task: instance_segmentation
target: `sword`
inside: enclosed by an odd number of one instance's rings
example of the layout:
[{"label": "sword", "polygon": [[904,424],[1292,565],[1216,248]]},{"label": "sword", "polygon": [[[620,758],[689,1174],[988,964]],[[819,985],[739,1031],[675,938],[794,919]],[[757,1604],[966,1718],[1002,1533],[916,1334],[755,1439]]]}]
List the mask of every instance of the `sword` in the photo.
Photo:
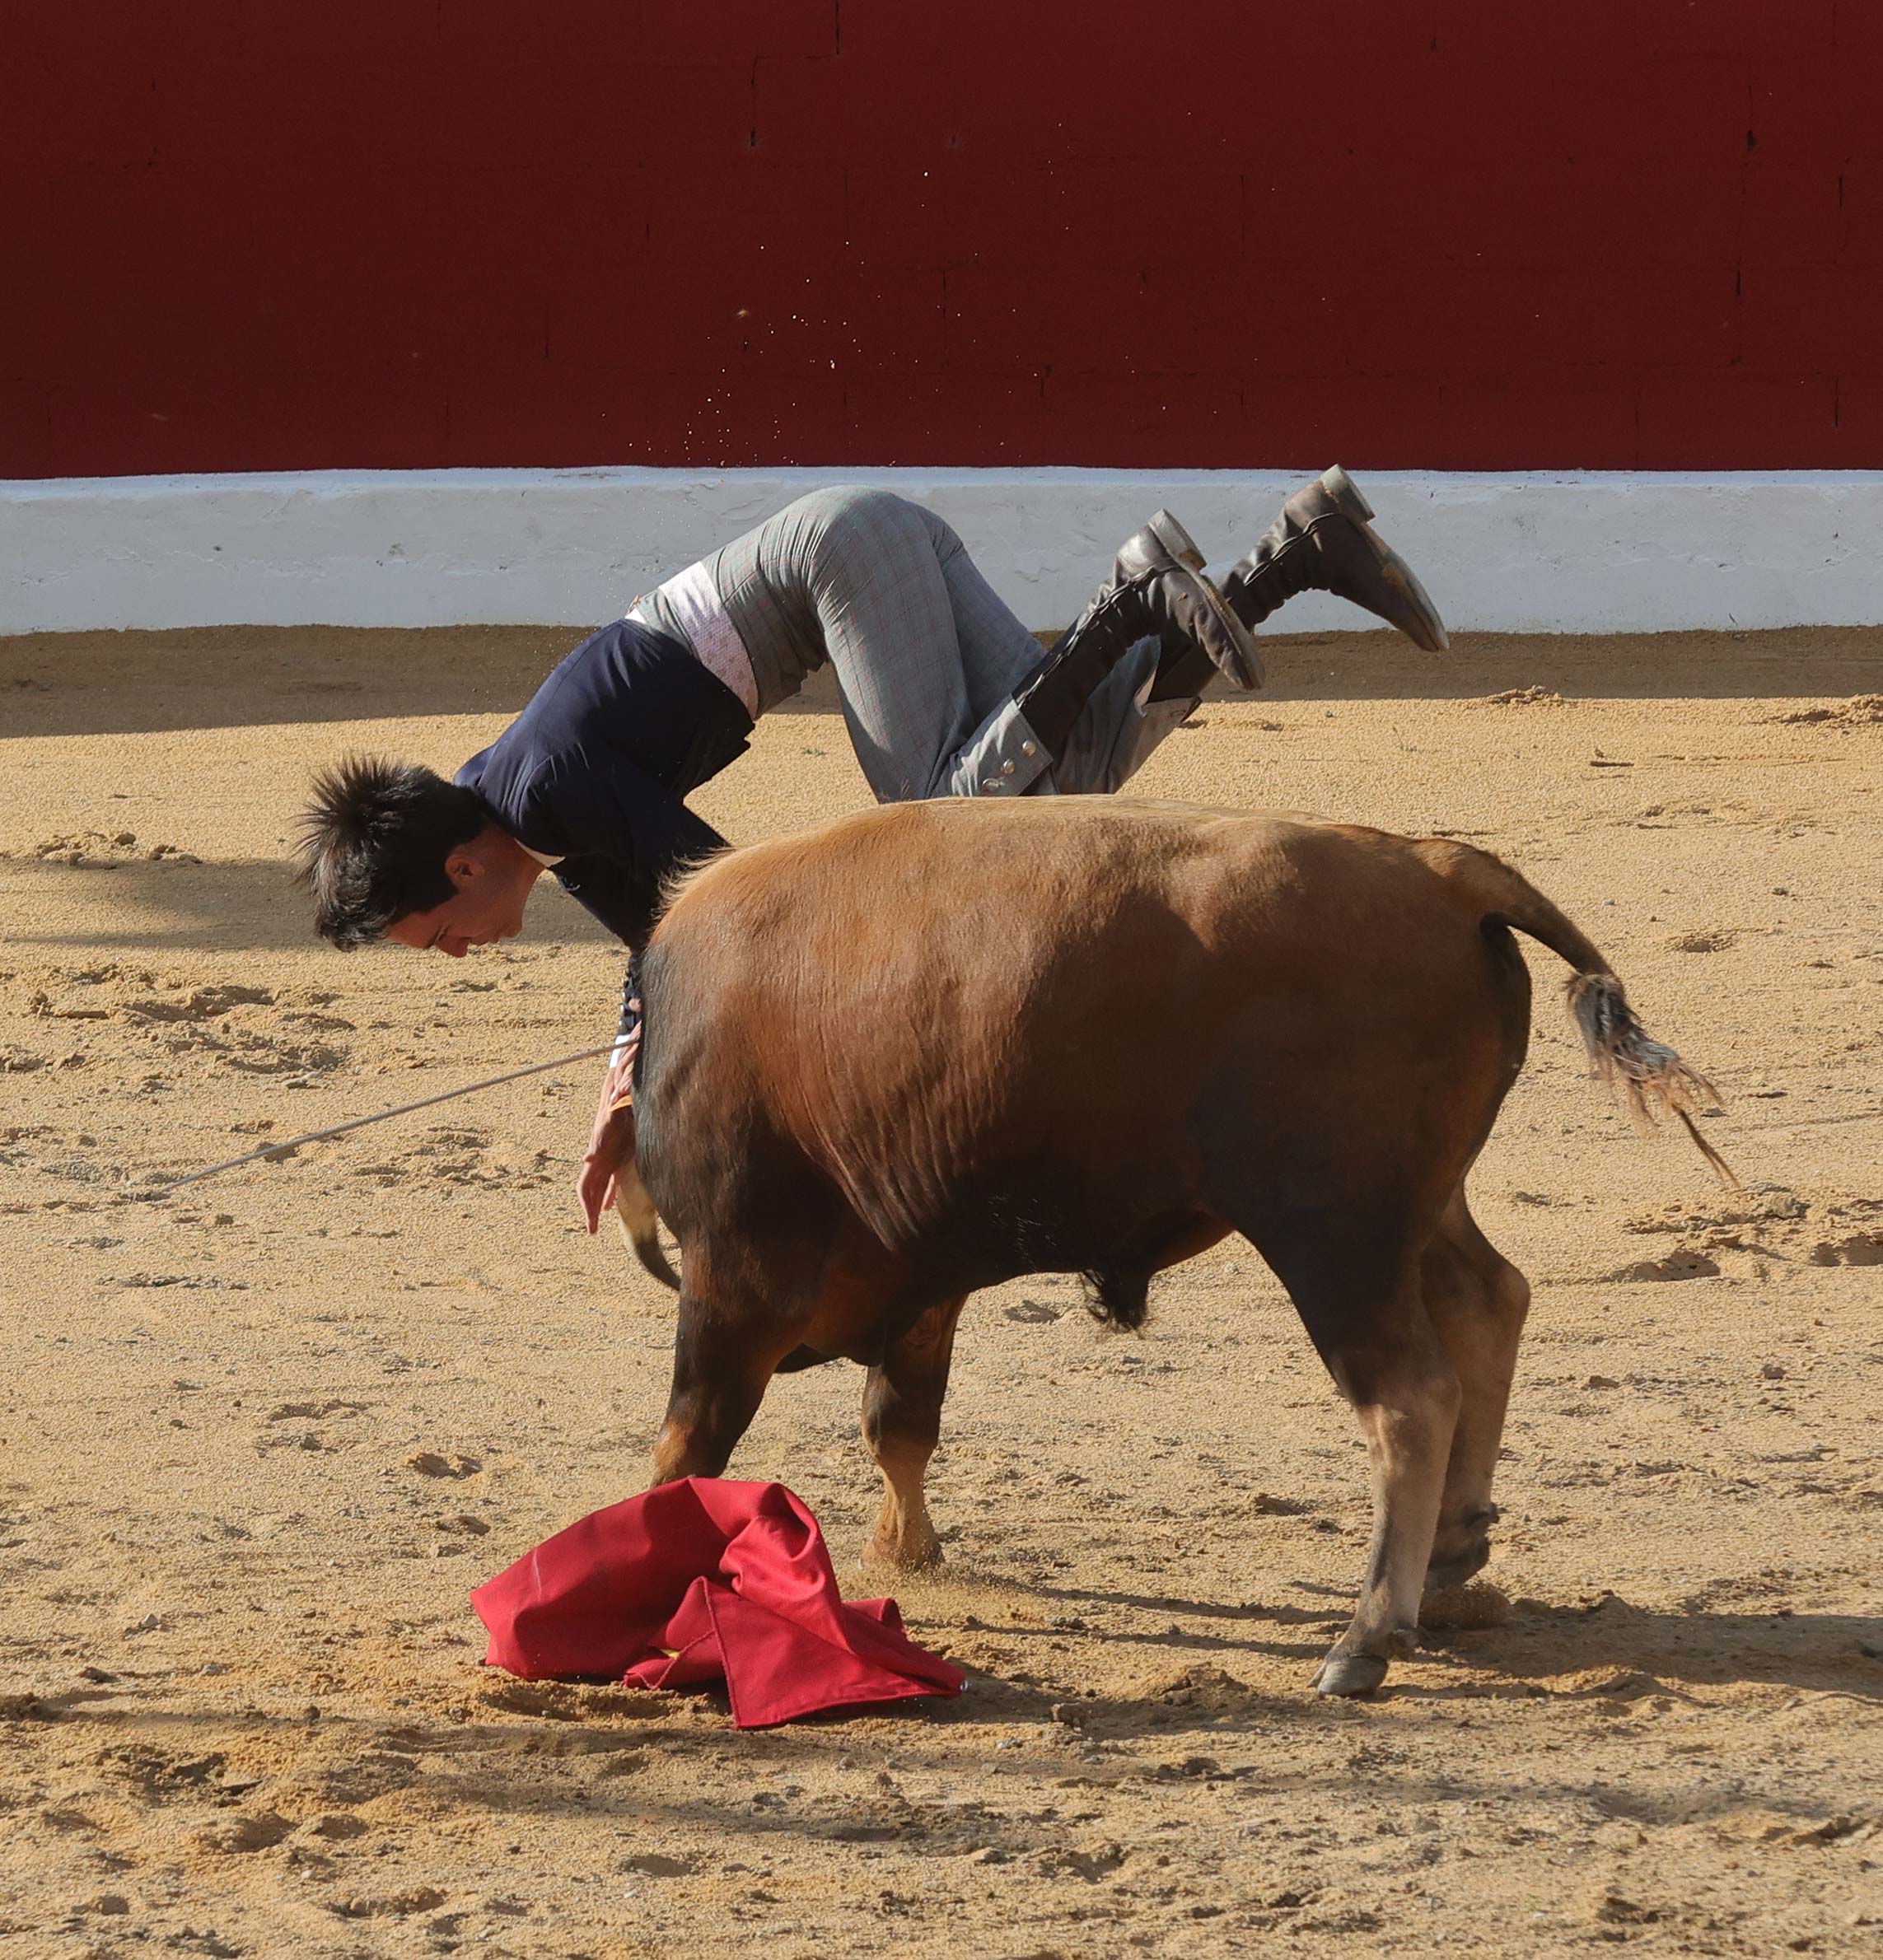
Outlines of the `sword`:
[{"label": "sword", "polygon": [[281,1160],[307,1143],[329,1139],[352,1131],[479,1090],[610,1052],[615,1045],[613,1042],[553,1060],[529,1066],[397,1107],[278,1142],[144,1190],[123,1195],[143,1201],[162,1197],[183,1186],[200,1181],[257,1160]]}]

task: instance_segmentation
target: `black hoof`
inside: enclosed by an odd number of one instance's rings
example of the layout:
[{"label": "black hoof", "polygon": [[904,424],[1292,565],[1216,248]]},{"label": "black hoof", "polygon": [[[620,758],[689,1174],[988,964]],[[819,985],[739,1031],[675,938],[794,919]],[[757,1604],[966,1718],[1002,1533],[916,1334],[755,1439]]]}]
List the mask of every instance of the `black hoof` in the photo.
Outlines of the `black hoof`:
[{"label": "black hoof", "polygon": [[1389,1664],[1385,1659],[1369,1654],[1332,1653],[1326,1658],[1311,1683],[1315,1692],[1325,1696],[1355,1696],[1370,1693],[1380,1687],[1386,1675]]}]

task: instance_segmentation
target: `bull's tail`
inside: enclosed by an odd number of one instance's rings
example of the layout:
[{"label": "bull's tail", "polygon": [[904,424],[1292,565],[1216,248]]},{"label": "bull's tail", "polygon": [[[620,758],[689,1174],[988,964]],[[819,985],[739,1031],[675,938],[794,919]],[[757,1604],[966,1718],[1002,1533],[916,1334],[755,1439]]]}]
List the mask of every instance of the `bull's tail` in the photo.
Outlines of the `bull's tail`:
[{"label": "bull's tail", "polygon": [[1668,1046],[1650,1037],[1629,1003],[1621,981],[1594,944],[1561,911],[1516,871],[1491,854],[1460,845],[1427,846],[1432,861],[1450,880],[1463,884],[1484,906],[1483,924],[1516,928],[1554,952],[1574,969],[1567,984],[1569,1008],[1596,1073],[1605,1080],[1619,1084],[1637,1120],[1645,1123],[1663,1112],[1677,1118],[1723,1184],[1735,1188],[1739,1181],[1726,1161],[1699,1130],[1694,1119],[1697,1106],[1720,1100],[1713,1085]]},{"label": "bull's tail", "polygon": [[1567,982],[1569,1006],[1596,1072],[1606,1081],[1619,1082],[1637,1119],[1646,1122],[1662,1110],[1676,1116],[1723,1184],[1736,1188],[1739,1181],[1726,1161],[1698,1129],[1693,1116],[1696,1100],[1716,1104],[1720,1099],[1711,1081],[1687,1065],[1673,1048],[1650,1037],[1633,1011],[1619,979],[1606,970],[1597,973],[1577,972]]},{"label": "bull's tail", "polygon": [[639,1173],[631,1139],[616,1172],[614,1206],[624,1238],[644,1269],[656,1280],[677,1291],[681,1284],[659,1243],[657,1213]]}]

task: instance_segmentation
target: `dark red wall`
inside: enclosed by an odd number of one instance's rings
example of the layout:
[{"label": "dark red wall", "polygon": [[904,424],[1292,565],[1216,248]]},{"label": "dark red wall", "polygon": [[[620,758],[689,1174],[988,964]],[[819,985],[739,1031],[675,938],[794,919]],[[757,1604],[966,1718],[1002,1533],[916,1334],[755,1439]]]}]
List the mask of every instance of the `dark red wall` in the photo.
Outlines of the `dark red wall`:
[{"label": "dark red wall", "polygon": [[1883,464],[1883,7],[1875,0],[1355,0],[1128,7],[1084,0],[21,0],[0,45],[0,476],[443,464],[1007,464],[1734,468]]}]

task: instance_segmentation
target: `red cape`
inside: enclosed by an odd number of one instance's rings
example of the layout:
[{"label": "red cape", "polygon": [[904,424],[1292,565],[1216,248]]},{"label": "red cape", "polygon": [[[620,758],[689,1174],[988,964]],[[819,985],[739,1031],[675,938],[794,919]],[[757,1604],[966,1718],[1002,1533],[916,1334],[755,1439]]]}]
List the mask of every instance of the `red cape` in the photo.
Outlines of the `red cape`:
[{"label": "red cape", "polygon": [[528,1679],[568,1674],[614,1677],[652,1689],[724,1678],[737,1727],[770,1726],[820,1709],[960,1691],[962,1673],[909,1641],[891,1599],[843,1603],[819,1527],[804,1503],[783,1485],[694,1477],[669,1484],[591,1514],[550,1538],[472,1593],[472,1603],[491,1634],[485,1662]]}]

